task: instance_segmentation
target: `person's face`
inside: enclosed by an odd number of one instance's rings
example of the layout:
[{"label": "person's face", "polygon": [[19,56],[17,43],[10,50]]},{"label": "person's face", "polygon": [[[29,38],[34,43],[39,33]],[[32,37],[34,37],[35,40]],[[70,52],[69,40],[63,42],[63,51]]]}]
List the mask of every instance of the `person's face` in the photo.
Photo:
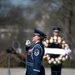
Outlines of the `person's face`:
[{"label": "person's face", "polygon": [[54,37],[55,36],[58,36],[59,34],[59,32],[53,32]]},{"label": "person's face", "polygon": [[32,37],[32,41],[34,42],[38,42],[36,41],[40,40],[40,37],[35,35]]}]

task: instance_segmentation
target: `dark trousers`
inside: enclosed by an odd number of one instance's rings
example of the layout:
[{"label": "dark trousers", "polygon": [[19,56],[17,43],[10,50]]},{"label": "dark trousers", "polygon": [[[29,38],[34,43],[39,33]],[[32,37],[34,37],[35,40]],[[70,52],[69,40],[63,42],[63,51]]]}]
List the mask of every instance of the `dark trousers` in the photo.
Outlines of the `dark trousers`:
[{"label": "dark trousers", "polygon": [[[39,75],[45,75],[45,69],[41,64],[41,69]],[[28,70],[27,68],[25,75],[28,75]],[[32,74],[31,73],[31,75],[32,75]]]},{"label": "dark trousers", "polygon": [[33,67],[28,65],[27,66],[27,67],[25,75],[33,75]]},{"label": "dark trousers", "polygon": [[51,75],[61,75],[62,64],[58,64],[60,65],[55,65],[51,66]]},{"label": "dark trousers", "polygon": [[41,68],[40,73],[39,75],[45,75],[45,69],[41,64]]}]

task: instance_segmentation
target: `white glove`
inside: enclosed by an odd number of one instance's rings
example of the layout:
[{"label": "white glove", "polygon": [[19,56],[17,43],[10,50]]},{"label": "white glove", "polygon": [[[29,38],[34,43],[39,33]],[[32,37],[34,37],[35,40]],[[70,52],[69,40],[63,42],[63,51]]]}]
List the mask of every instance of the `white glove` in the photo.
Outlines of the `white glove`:
[{"label": "white glove", "polygon": [[26,40],[25,46],[26,45],[27,46],[31,46],[31,44],[30,40]]},{"label": "white glove", "polygon": [[67,47],[66,52],[69,56],[70,55],[72,51],[70,50],[72,49],[68,48]]}]

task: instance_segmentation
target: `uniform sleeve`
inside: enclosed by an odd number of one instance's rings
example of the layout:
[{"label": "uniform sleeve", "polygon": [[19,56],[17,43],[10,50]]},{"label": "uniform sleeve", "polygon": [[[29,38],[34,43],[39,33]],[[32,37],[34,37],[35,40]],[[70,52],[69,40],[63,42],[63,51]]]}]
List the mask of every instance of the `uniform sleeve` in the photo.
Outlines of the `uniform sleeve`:
[{"label": "uniform sleeve", "polygon": [[[33,51],[34,58],[32,59],[34,59],[33,63],[34,63],[33,69],[34,73],[37,73],[40,72],[41,62],[42,61],[41,58],[41,52],[42,52],[40,48],[35,48],[34,53]],[[34,74],[36,75],[38,74]]]},{"label": "uniform sleeve", "polygon": [[28,51],[31,47],[26,46],[26,51]]}]

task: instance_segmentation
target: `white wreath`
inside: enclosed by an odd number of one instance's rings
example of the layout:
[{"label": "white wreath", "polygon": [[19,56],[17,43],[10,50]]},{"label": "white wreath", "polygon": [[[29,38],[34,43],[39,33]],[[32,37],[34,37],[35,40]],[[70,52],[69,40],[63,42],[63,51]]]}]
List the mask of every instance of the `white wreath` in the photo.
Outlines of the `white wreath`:
[{"label": "white wreath", "polygon": [[52,58],[47,54],[45,54],[43,58],[43,59],[49,63],[50,64],[55,64],[55,65],[63,63],[63,61],[64,61],[68,58],[67,54],[61,55],[60,56],[56,58]]},{"label": "white wreath", "polygon": [[[43,58],[43,59],[49,63],[50,64],[56,65],[59,64],[63,63],[68,57],[68,53],[62,54],[58,57],[56,58],[51,58],[48,53],[46,53]],[[56,44],[60,44],[62,47],[62,49],[66,49],[65,50],[69,48],[69,47],[61,37],[52,37],[48,39],[45,39],[43,42],[43,43],[45,47],[48,47],[49,44],[55,42]]]}]

